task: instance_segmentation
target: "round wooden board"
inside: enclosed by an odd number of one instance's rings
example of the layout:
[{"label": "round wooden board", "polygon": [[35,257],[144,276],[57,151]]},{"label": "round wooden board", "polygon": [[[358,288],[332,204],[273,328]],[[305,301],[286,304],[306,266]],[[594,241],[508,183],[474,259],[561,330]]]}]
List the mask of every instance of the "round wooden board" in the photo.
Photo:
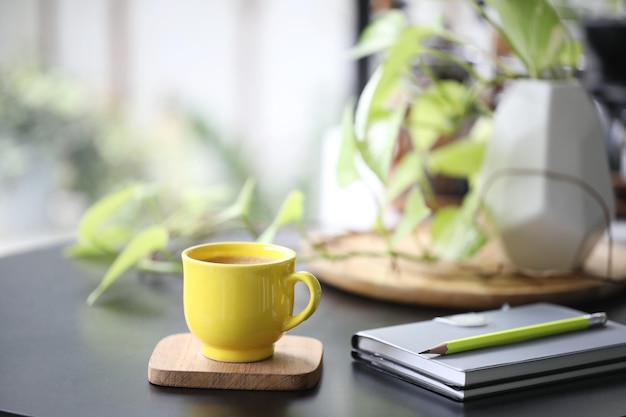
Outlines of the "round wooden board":
[{"label": "round wooden board", "polygon": [[[613,244],[612,273],[608,274],[608,257],[610,245],[603,241],[597,245],[580,272],[561,274],[532,275],[515,270],[501,262],[502,257],[493,244],[487,245],[471,262],[457,263],[438,261],[429,263],[411,261],[401,258],[392,259],[388,256],[353,256],[340,260],[330,260],[318,257],[307,247],[303,253],[310,258],[306,266],[323,282],[346,291],[376,299],[409,304],[450,308],[475,309],[497,308],[505,303],[516,305],[542,301],[569,304],[602,298],[626,289],[626,246]],[[327,251],[333,255],[362,252],[385,253],[385,243],[381,237],[372,233],[352,233],[325,239]],[[419,254],[414,240],[402,242],[399,249],[405,252]]]}]

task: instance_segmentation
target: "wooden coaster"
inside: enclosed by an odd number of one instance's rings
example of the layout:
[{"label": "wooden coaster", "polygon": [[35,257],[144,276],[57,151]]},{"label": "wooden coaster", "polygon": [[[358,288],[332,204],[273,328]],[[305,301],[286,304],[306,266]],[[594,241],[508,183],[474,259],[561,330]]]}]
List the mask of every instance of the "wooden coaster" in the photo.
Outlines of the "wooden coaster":
[{"label": "wooden coaster", "polygon": [[299,390],[312,388],[320,381],[323,350],[323,345],[319,340],[307,337],[285,335],[276,343],[274,355],[270,358],[259,362],[233,363],[214,361],[203,356],[201,352],[201,343],[190,332],[167,336],[157,344],[148,364],[148,379],[152,384],[173,387],[245,390]]}]

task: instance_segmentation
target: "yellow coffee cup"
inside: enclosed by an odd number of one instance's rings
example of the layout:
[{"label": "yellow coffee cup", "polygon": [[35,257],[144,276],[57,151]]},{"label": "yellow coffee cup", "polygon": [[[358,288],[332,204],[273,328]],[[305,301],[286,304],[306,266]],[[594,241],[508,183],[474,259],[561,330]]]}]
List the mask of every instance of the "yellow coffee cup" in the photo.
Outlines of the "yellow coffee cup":
[{"label": "yellow coffee cup", "polygon": [[[205,244],[185,249],[182,254],[184,280],[183,285],[183,302],[185,319],[190,331],[201,341],[203,355],[211,359],[230,362],[251,362],[265,359],[273,355],[275,342],[279,340],[285,332],[297,326],[310,317],[318,307],[321,297],[321,287],[318,280],[311,273],[302,271],[295,272],[296,253],[292,250],[278,245],[249,242],[222,242]],[[310,295],[308,303],[301,312],[293,315],[294,297],[294,287],[297,282],[303,282],[308,288]]]}]

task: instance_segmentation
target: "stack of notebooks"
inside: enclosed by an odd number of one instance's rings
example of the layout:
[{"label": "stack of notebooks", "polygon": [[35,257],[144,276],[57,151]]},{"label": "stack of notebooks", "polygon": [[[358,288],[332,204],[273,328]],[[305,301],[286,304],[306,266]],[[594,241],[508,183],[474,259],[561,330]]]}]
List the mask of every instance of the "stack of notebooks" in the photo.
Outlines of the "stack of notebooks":
[{"label": "stack of notebooks", "polygon": [[356,332],[352,338],[352,357],[360,363],[457,400],[465,400],[523,388],[626,369],[626,326],[609,320],[602,326],[514,343],[443,355],[437,355],[421,353],[440,343],[486,333],[495,332],[580,316],[586,313],[569,308],[547,303],[540,303],[484,312],[478,316],[487,324],[477,327],[458,326],[446,320],[438,319]]}]

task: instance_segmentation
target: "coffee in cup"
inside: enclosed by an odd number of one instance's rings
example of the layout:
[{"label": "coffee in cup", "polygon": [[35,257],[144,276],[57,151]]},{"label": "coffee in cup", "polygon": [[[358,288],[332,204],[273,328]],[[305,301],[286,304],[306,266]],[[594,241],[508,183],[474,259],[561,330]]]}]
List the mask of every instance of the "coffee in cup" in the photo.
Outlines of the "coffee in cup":
[{"label": "coffee in cup", "polygon": [[[297,326],[310,317],[318,307],[321,297],[321,287],[318,280],[311,273],[303,271],[295,272],[296,253],[292,250],[278,245],[250,242],[223,242],[204,244],[186,249],[182,254],[184,280],[183,285],[183,302],[185,318],[190,331],[201,341],[203,355],[211,359],[230,362],[251,362],[265,359],[273,355],[275,342],[279,340],[285,332]],[[310,292],[308,304],[299,312],[293,315],[294,297],[294,287],[297,282],[303,282]]]}]

